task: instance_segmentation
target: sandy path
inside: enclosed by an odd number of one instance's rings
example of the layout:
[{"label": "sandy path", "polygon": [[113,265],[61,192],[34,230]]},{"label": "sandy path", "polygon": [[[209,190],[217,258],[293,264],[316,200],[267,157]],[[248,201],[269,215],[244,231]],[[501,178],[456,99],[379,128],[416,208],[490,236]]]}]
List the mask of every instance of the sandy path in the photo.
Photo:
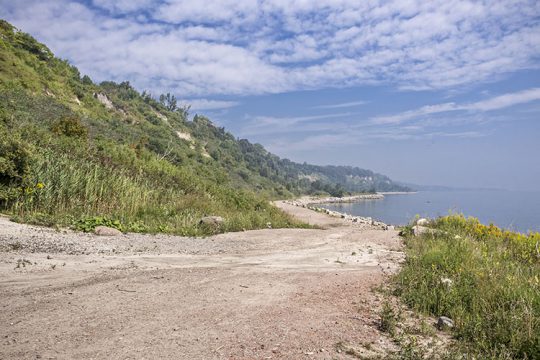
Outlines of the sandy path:
[{"label": "sandy path", "polygon": [[380,295],[371,290],[383,282],[386,274],[397,270],[397,263],[403,258],[397,233],[358,226],[299,207],[278,203],[281,208],[306,221],[322,226],[325,230],[271,229],[224,234],[202,239],[131,234],[111,238],[19,225],[0,217],[0,359],[24,358],[95,359],[113,358],[126,359],[155,358],[188,359],[328,359],[350,357],[337,344],[346,344],[356,348],[386,349],[393,346],[376,328]]}]

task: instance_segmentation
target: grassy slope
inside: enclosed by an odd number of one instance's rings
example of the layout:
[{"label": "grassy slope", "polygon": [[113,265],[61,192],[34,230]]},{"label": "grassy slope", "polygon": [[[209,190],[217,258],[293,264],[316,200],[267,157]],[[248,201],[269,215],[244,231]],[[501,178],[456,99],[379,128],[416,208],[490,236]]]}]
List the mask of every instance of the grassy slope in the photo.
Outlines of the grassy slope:
[{"label": "grassy slope", "polygon": [[[406,304],[419,311],[436,316],[447,316],[455,320],[454,334],[458,340],[459,351],[454,354],[466,353],[468,358],[525,359],[540,359],[540,254],[537,247],[540,242],[540,234],[536,233],[525,235],[502,230],[492,225],[486,227],[473,218],[467,219],[461,216],[448,216],[436,220],[432,225],[438,231],[434,234],[425,234],[419,237],[406,236],[407,262],[397,278],[397,291]],[[451,279],[452,285],[446,285],[442,279]]]},{"label": "grassy slope", "polygon": [[[215,160],[204,155],[203,142],[179,140],[176,131],[190,133],[194,124],[187,123],[183,111],[169,111],[161,104],[136,92],[128,83],[95,85],[86,78],[81,78],[76,68],[54,57],[47,48],[25,34],[15,30],[4,21],[0,26],[0,203],[3,210],[23,219],[47,223],[70,224],[80,222],[85,225],[118,220],[114,225],[130,231],[161,231],[193,235],[265,227],[269,221],[276,227],[302,226],[265,201],[280,186],[248,172],[240,187],[231,177],[227,169]],[[220,228],[210,228],[199,225],[199,219],[206,215],[222,215],[226,221]],[[108,109],[95,98],[96,93],[107,95],[114,104],[114,109]],[[256,183],[262,191],[258,195],[251,191]],[[207,123],[206,128],[215,128]]]}]

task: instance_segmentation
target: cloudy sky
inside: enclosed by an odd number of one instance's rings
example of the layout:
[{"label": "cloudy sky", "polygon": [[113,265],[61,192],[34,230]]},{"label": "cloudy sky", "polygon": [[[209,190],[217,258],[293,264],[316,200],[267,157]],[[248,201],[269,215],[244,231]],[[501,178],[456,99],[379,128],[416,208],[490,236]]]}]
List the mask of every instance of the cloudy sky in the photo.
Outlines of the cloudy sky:
[{"label": "cloudy sky", "polygon": [[477,1],[446,0],[422,1],[408,0],[386,1],[330,0],[225,0],[212,2],[175,0],[16,0],[0,0],[0,16],[44,42],[59,56],[67,59],[95,80],[128,80],[140,90],[149,90],[155,94],[170,92],[191,105],[194,113],[204,114],[236,135],[262,144],[280,156],[320,164],[348,164],[372,169],[402,181],[429,184],[540,190],[540,4],[537,0]]}]

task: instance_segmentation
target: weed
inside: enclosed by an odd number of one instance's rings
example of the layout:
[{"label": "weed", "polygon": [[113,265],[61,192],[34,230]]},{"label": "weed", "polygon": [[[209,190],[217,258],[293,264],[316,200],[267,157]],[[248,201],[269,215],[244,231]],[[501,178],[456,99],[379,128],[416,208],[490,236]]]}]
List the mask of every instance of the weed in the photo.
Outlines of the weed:
[{"label": "weed", "polygon": [[382,309],[380,313],[379,330],[389,333],[390,335],[394,335],[396,331],[396,326],[398,321],[397,316],[389,302],[385,302]]}]

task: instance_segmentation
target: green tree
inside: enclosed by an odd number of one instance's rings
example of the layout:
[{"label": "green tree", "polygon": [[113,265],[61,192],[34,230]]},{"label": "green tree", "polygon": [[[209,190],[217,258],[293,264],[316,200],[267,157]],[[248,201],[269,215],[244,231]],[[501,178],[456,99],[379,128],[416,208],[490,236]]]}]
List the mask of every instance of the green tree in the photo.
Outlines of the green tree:
[{"label": "green tree", "polygon": [[161,94],[159,98],[159,101],[161,105],[165,106],[167,110],[171,111],[175,111],[178,109],[177,104],[177,100],[175,96],[169,93],[165,94]]}]

